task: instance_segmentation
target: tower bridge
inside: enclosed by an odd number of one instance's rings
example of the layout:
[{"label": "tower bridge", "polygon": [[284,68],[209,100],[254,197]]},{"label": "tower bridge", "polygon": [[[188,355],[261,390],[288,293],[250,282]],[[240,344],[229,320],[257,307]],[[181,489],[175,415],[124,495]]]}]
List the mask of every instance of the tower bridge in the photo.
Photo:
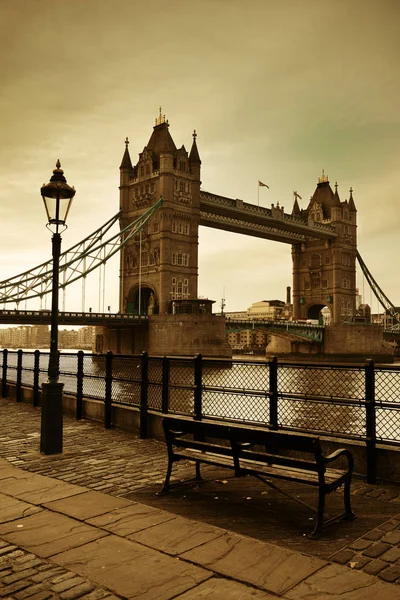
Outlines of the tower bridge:
[{"label": "tower bridge", "polygon": [[[169,131],[169,123],[160,112],[147,143],[139,154],[136,164],[132,164],[127,137],[120,169],[120,210],[112,219],[60,258],[60,289],[65,291],[69,283],[81,278],[84,283],[89,272],[105,264],[109,257],[118,252],[120,257],[119,315],[98,316],[97,349],[128,353],[138,351],[138,342],[153,354],[194,354],[198,352],[214,356],[228,356],[232,352],[226,341],[224,318],[211,313],[211,302],[198,299],[198,277],[199,225],[284,243],[291,246],[293,273],[292,297],[294,321],[318,318],[321,309],[327,307],[331,315],[331,328],[339,328],[333,346],[352,349],[366,337],[366,331],[361,326],[343,329],[343,324],[356,314],[356,262],[357,258],[375,294],[383,306],[388,306],[398,321],[394,307],[376,284],[357,251],[357,212],[351,188],[347,199],[340,200],[337,183],[332,189],[328,178],[323,171],[307,207],[300,210],[296,193],[293,205],[289,211],[277,202],[266,208],[201,190],[201,162],[195,131],[189,153],[184,145],[177,147]],[[19,302],[28,298],[41,297],[50,291],[51,269],[50,262],[0,283],[0,303]],[[286,338],[304,336],[304,328],[300,327],[296,333],[291,325],[286,327]],[[120,230],[104,242],[108,230],[118,221]],[[83,313],[79,317],[81,324],[95,323],[94,317]],[[148,317],[139,329],[131,326],[139,315]],[[379,340],[376,331],[370,339],[370,347],[378,350]],[[284,327],[277,327],[277,335],[285,336]],[[325,351],[328,338],[332,340],[332,332],[324,336]],[[11,317],[2,312],[0,323]],[[140,342],[134,339],[140,328]]]}]

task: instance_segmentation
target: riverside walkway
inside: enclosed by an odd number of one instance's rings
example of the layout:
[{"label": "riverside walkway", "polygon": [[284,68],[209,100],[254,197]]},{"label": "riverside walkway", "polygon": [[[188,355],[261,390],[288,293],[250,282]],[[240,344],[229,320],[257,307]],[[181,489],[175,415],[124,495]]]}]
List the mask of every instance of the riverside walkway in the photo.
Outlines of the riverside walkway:
[{"label": "riverside walkway", "polygon": [[[156,440],[140,440],[136,435],[116,430],[106,430],[97,424],[65,417],[63,455],[44,456],[39,453],[40,409],[3,398],[0,402],[0,597],[18,600],[76,599],[97,600],[120,598],[193,600],[202,598],[244,600],[272,599],[295,600],[376,600],[400,600],[400,489],[393,486],[367,486],[360,480],[354,480],[352,501],[357,520],[332,527],[318,541],[306,538],[314,514],[253,479],[232,479],[226,471],[208,470],[213,479],[195,487],[185,486],[165,496],[154,496],[164,478],[166,466],[165,444]],[[176,477],[185,478],[193,474],[193,466],[180,464],[173,470]],[[292,484],[290,491],[307,500],[313,492]],[[340,494],[333,494],[332,503],[341,502]]]}]

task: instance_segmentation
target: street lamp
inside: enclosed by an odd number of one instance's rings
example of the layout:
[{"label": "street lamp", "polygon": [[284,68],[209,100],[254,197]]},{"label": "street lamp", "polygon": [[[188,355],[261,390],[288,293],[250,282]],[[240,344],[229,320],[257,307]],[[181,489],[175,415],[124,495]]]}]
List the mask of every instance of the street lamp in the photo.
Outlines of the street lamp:
[{"label": "street lamp", "polygon": [[42,186],[41,193],[45,207],[48,222],[46,226],[53,233],[52,242],[52,255],[53,259],[52,272],[52,296],[51,319],[50,348],[48,371],[48,381],[42,384],[41,440],[40,445],[40,451],[45,454],[54,454],[62,452],[63,438],[63,411],[62,402],[63,384],[59,382],[58,329],[58,298],[59,276],[59,264],[61,245],[61,233],[67,228],[66,221],[73,198],[75,194],[75,189],[67,184],[59,159],[50,181]]}]

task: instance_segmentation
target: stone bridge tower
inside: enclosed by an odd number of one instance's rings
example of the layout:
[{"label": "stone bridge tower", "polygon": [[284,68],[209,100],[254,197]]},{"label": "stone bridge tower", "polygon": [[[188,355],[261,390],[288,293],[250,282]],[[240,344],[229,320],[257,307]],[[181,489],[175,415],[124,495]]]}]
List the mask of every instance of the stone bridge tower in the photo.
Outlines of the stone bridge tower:
[{"label": "stone bridge tower", "polygon": [[318,184],[306,210],[300,210],[296,196],[292,214],[307,220],[329,224],[335,229],[337,236],[334,240],[324,241],[309,239],[305,243],[292,246],[293,271],[293,319],[318,319],[321,309],[327,306],[331,313],[331,323],[337,325],[347,320],[356,313],[356,255],[357,251],[356,222],[357,213],[351,190],[348,200],[340,201],[336,183],[334,193],[327,177],[322,171],[322,175],[318,180]]},{"label": "stone bridge tower", "polygon": [[183,145],[177,148],[169,132],[169,124],[160,110],[151,137],[139,156],[138,162],[133,167],[128,148],[128,139],[120,168],[120,207],[122,211],[120,222],[121,229],[139,217],[161,197],[164,201],[140,234],[121,251],[120,273],[120,312],[163,315],[171,312],[172,300],[197,299],[198,281],[198,232],[200,217],[200,174],[201,162],[197,148],[195,131],[190,154]]}]

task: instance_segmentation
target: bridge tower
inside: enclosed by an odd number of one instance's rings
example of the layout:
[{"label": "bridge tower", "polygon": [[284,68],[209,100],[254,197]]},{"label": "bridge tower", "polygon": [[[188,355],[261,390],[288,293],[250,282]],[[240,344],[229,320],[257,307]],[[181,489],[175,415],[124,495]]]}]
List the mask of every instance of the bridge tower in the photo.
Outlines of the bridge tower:
[{"label": "bridge tower", "polygon": [[322,176],[318,178],[317,187],[306,209],[300,210],[296,196],[292,214],[312,222],[330,224],[335,228],[337,235],[335,239],[324,241],[309,238],[305,243],[292,245],[293,275],[293,319],[318,319],[321,309],[326,306],[331,310],[331,324],[339,325],[356,313],[356,292],[357,213],[351,189],[348,200],[340,201],[336,183],[334,192],[331,188],[328,178],[322,170]]},{"label": "bridge tower", "polygon": [[140,216],[161,197],[163,203],[139,235],[121,251],[120,273],[120,312],[163,315],[172,312],[172,300],[197,299],[198,281],[198,232],[200,217],[200,174],[201,162],[196,143],[196,132],[194,132],[190,153],[182,146],[177,148],[169,132],[169,124],[160,110],[151,137],[139,156],[138,161],[133,167],[128,148],[128,138],[120,169],[120,207],[122,211],[120,222],[121,229]]}]

